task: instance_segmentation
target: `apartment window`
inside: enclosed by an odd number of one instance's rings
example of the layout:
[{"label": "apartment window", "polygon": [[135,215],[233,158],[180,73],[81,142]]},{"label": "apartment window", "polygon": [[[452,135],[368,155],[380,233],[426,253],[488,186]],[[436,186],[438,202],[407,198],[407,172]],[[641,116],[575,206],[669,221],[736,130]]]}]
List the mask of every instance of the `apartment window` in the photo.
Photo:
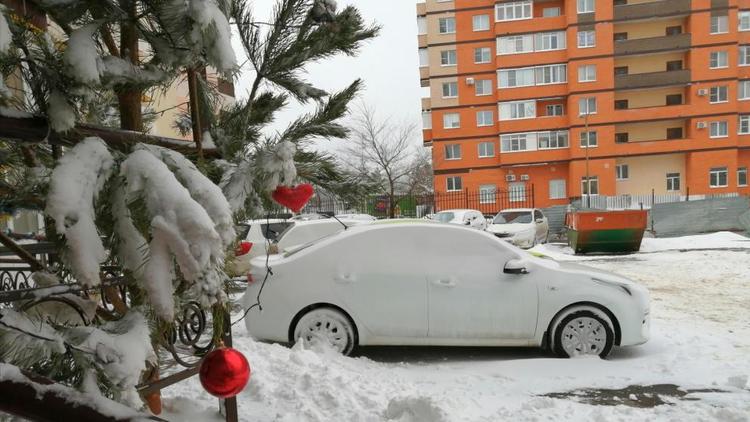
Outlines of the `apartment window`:
[{"label": "apartment window", "polygon": [[428,111],[424,111],[423,113],[422,111],[422,128],[425,129],[431,129],[432,127],[432,113]]},{"label": "apartment window", "polygon": [[738,60],[738,64],[741,66],[745,66],[750,65],[750,46],[746,45],[739,46]]},{"label": "apartment window", "polygon": [[580,48],[589,48],[595,46],[595,31],[579,31],[577,34],[577,46]]},{"label": "apartment window", "polygon": [[737,171],[737,185],[740,186],[746,186],[748,185],[747,176],[747,167],[739,167]]},{"label": "apartment window", "polygon": [[568,136],[568,131],[550,131],[548,132],[541,132],[537,133],[538,149],[556,149],[567,148],[569,147]]},{"label": "apartment window", "polygon": [[459,191],[463,189],[462,186],[462,180],[460,176],[450,176],[452,177],[447,177],[446,182],[446,190],[449,191]]},{"label": "apartment window", "polygon": [[714,51],[710,53],[710,67],[711,69],[728,67],[728,55],[727,51]]},{"label": "apartment window", "polygon": [[494,157],[495,153],[494,150],[494,143],[492,142],[480,142],[478,145],[478,154],[479,158],[481,158]]},{"label": "apartment window", "polygon": [[578,82],[591,82],[596,81],[596,65],[583,65],[578,67]]},{"label": "apartment window", "polygon": [[498,71],[500,88],[510,88],[514,87],[538,85],[548,84],[563,83],[567,82],[567,64],[557,64],[553,65],[540,66],[532,68],[526,68],[503,70]]},{"label": "apartment window", "polygon": [[489,63],[491,62],[491,49],[488,47],[483,47],[481,48],[475,48],[474,53],[474,59],[476,64]]},{"label": "apartment window", "polygon": [[710,88],[710,94],[709,98],[711,103],[722,103],[728,101],[728,86],[717,86]]},{"label": "apartment window", "polygon": [[580,98],[578,103],[579,105],[579,115],[596,114],[597,110],[597,106],[596,97],[583,97],[585,98]]},{"label": "apartment window", "polygon": [[715,168],[711,168],[709,174],[709,185],[713,188],[724,187],[728,187],[728,172],[727,167],[717,167]]},{"label": "apartment window", "polygon": [[738,120],[738,134],[750,134],[750,115],[739,115]]},{"label": "apartment window", "polygon": [[475,80],[475,95],[479,96],[490,95],[493,93],[493,80]]},{"label": "apartment window", "polygon": [[614,103],[614,108],[620,110],[624,109],[628,109],[629,102],[625,99],[626,100],[615,100]]},{"label": "apartment window", "polygon": [[597,131],[590,131],[586,132],[584,131],[580,133],[580,144],[581,148],[592,147],[597,147],[598,143],[597,136]]},{"label": "apartment window", "polygon": [[598,176],[594,176],[589,178],[583,177],[581,178],[582,194],[585,195],[599,195],[598,188]]},{"label": "apartment window", "polygon": [[456,51],[454,50],[443,50],[445,51],[441,51],[441,66],[451,66],[456,65],[457,61],[456,55]]},{"label": "apartment window", "polygon": [[556,32],[551,32],[539,33],[535,34],[535,51],[542,51],[557,50],[566,48],[566,39],[564,31],[560,31]]},{"label": "apartment window", "polygon": [[417,18],[418,34],[421,35],[426,35],[428,31],[428,28],[427,21],[426,17],[421,16]]},{"label": "apartment window", "polygon": [[613,3],[614,6],[627,5],[627,0],[614,0]]},{"label": "apartment window", "polygon": [[501,135],[501,151],[522,151],[527,150],[527,134],[522,134]]},{"label": "apartment window", "polygon": [[750,29],[750,10],[744,10],[738,12],[738,30],[741,31],[749,31]]},{"label": "apartment window", "polygon": [[559,65],[551,65],[535,67],[535,85],[564,83],[567,82],[567,65],[563,64]]},{"label": "apartment window", "polygon": [[683,64],[682,60],[676,60],[674,61],[670,61],[666,62],[666,71],[675,71],[682,70],[683,66]]},{"label": "apartment window", "polygon": [[549,199],[567,199],[566,188],[566,179],[554,179],[549,181]]},{"label": "apartment window", "polygon": [[728,32],[728,15],[712,15],[710,19],[710,33],[713,34],[725,33]]},{"label": "apartment window", "polygon": [[443,117],[444,129],[460,128],[460,115],[457,113],[444,113]]},{"label": "apartment window", "polygon": [[478,111],[476,114],[477,120],[477,126],[479,127],[486,126],[490,126],[494,125],[494,120],[493,111],[487,110],[482,111]]},{"label": "apartment window", "polygon": [[504,21],[528,19],[532,18],[532,0],[528,0],[526,1],[512,2],[500,3],[495,5],[496,21]]},{"label": "apartment window", "polygon": [[615,143],[627,143],[629,140],[629,135],[626,131],[621,133],[615,133],[615,135],[614,139]]},{"label": "apartment window", "polygon": [[621,66],[617,67],[614,67],[614,74],[615,76],[620,75],[627,75],[629,71],[628,66]]},{"label": "apartment window", "polygon": [[562,116],[563,114],[563,105],[561,104],[555,104],[551,105],[546,105],[546,115],[549,116]]},{"label": "apartment window", "polygon": [[680,190],[680,173],[666,173],[666,190],[674,192]]},{"label": "apartment window", "polygon": [[442,97],[445,98],[454,98],[458,96],[458,86],[457,82],[444,82],[446,83],[442,83]]},{"label": "apartment window", "polygon": [[496,199],[496,185],[479,185],[479,204],[486,204],[495,203]]},{"label": "apartment window", "polygon": [[577,13],[587,13],[594,12],[594,0],[577,0]]},{"label": "apartment window", "polygon": [[710,138],[723,138],[728,136],[728,125],[727,121],[715,121],[710,123]]},{"label": "apartment window", "polygon": [[509,183],[508,187],[509,199],[510,202],[521,202],[526,200],[526,184],[523,182],[515,182],[513,183]]},{"label": "apartment window", "polygon": [[678,35],[682,33],[682,26],[678,25],[679,26],[672,26],[666,27],[665,31],[665,35],[667,36],[671,36]]},{"label": "apartment window", "polygon": [[439,34],[452,34],[456,32],[456,23],[454,17],[450,17],[446,18],[439,18],[438,22],[439,24]]},{"label": "apartment window", "polygon": [[627,164],[619,164],[621,165],[616,165],[615,170],[616,168],[616,179],[619,180],[625,180],[629,179],[629,168]]},{"label": "apartment window", "polygon": [[682,94],[671,94],[666,96],[665,101],[666,105],[681,105],[682,103]]},{"label": "apartment window", "polygon": [[750,80],[740,80],[738,83],[738,100],[745,100],[750,99]]},{"label": "apartment window", "polygon": [[613,41],[615,42],[626,41],[628,38],[628,33],[626,32],[621,32],[619,33],[614,33],[613,36]]},{"label": "apartment window", "polygon": [[513,102],[500,103],[499,106],[500,120],[507,120],[533,118],[536,117],[536,102],[532,99],[531,101]]},{"label": "apartment window", "polygon": [[561,15],[561,8],[559,7],[546,7],[548,8],[543,8],[542,12],[542,16],[545,17],[556,17]]},{"label": "apartment window", "polygon": [[497,42],[498,55],[509,54],[513,54],[530,52],[534,52],[534,38],[533,34],[527,34],[523,35],[519,35],[499,37]]},{"label": "apartment window", "polygon": [[426,48],[420,48],[418,51],[419,59],[419,63],[420,67],[428,67],[429,65],[429,58],[428,49]]},{"label": "apartment window", "polygon": [[529,86],[534,86],[534,68],[524,68],[522,69],[503,70],[499,71],[500,84],[500,88],[507,88]]},{"label": "apartment window", "polygon": [[461,158],[461,149],[459,144],[447,144],[449,145],[445,145],[445,159],[448,160],[457,160]]},{"label": "apartment window", "polygon": [[490,20],[489,15],[474,15],[472,21],[473,31],[486,31],[490,29]]},{"label": "apartment window", "polygon": [[666,131],[666,139],[670,140],[675,139],[682,139],[683,137],[683,128],[681,127],[677,127],[673,128],[667,128]]}]

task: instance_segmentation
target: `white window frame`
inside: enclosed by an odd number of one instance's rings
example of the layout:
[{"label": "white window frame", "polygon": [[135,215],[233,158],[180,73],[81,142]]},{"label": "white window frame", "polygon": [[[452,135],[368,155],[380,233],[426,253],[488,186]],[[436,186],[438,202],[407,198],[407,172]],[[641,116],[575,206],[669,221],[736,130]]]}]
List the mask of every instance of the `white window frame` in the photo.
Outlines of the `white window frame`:
[{"label": "white window frame", "polygon": [[710,24],[709,28],[710,34],[722,34],[728,32],[728,15],[712,15],[710,18]]},{"label": "white window frame", "polygon": [[721,86],[716,86],[710,87],[709,92],[709,100],[710,104],[724,103],[728,102],[728,86],[723,85]]},{"label": "white window frame", "polygon": [[[455,17],[442,17],[438,19],[438,33],[442,35],[451,34],[456,34],[456,21]],[[452,22],[452,28],[450,27]]]},{"label": "white window frame", "polygon": [[567,199],[567,195],[566,186],[567,183],[565,179],[550,179],[549,182],[549,199]]},{"label": "white window frame", "polygon": [[496,41],[497,47],[497,55],[522,54],[534,52],[534,34],[521,34],[519,35],[514,35],[498,37]]},{"label": "white window frame", "polygon": [[[578,68],[578,82],[582,83],[591,82],[596,82],[596,71],[597,69],[596,64],[588,64],[586,65],[580,65]],[[593,72],[590,71],[593,69]]]},{"label": "white window frame", "polygon": [[[479,47],[474,49],[474,64],[486,64],[492,62],[492,51],[490,47]],[[479,56],[479,62],[477,59]]]},{"label": "white window frame", "polygon": [[536,100],[527,100],[525,101],[519,101],[503,102],[499,104],[499,121],[529,119],[536,118]]},{"label": "white window frame", "polygon": [[[709,188],[721,188],[728,187],[728,167],[716,167],[709,170]],[[721,183],[722,174],[724,179],[724,184]]]},{"label": "white window frame", "polygon": [[738,13],[738,31],[742,32],[743,31],[750,31],[750,10],[739,10]]},{"label": "white window frame", "polygon": [[419,61],[420,67],[429,67],[429,53],[427,48],[420,48],[418,49]]},{"label": "white window frame", "polygon": [[738,87],[737,92],[739,102],[740,101],[750,100],[750,79],[746,80],[738,80]]},{"label": "white window frame", "polygon": [[460,160],[462,157],[461,145],[457,143],[453,144],[445,144],[444,147],[445,160],[448,161]]},{"label": "white window frame", "polygon": [[443,129],[455,129],[460,128],[460,113],[443,113]]},{"label": "white window frame", "polygon": [[[561,7],[557,6],[555,7],[544,7],[542,11],[542,16],[543,18],[552,17],[557,17],[561,16]],[[548,14],[547,10],[551,10],[555,12],[554,14]]]},{"label": "white window frame", "polygon": [[[507,89],[520,87],[535,86],[535,75],[533,67],[527,67],[525,68],[520,68],[506,69],[498,70],[498,87],[502,89]],[[530,72],[530,77],[525,77],[523,84],[518,84],[519,77],[518,79],[519,72]],[[511,78],[510,79],[511,71],[513,75],[514,85],[507,85],[503,86],[503,74],[507,74],[506,80],[509,82]]]},{"label": "white window frame", "polygon": [[724,120],[725,121],[713,121],[709,123],[709,138],[728,138],[728,122]]},{"label": "white window frame", "polygon": [[577,13],[590,13],[595,11],[595,0],[577,0]]},{"label": "white window frame", "polygon": [[728,68],[728,52],[724,50],[719,51],[714,51],[710,52],[709,59],[709,68],[711,69]]},{"label": "white window frame", "polygon": [[[443,82],[441,86],[441,90],[442,98],[446,99],[451,98],[458,98],[458,83],[454,81],[451,82]],[[446,96],[446,86],[449,89]]]},{"label": "white window frame", "polygon": [[738,117],[738,134],[745,135],[750,134],[750,114],[740,114]]},{"label": "white window frame", "polygon": [[426,35],[428,32],[428,27],[427,18],[424,16],[418,16],[417,19],[418,35]]},{"label": "white window frame", "polygon": [[566,31],[553,31],[551,32],[542,32],[534,34],[534,51],[536,52],[551,51],[562,50],[566,48]]},{"label": "white window frame", "polygon": [[[747,167],[738,167],[737,172],[737,186],[740,187],[744,187],[748,186],[748,181],[747,177],[748,175],[748,171]],[[744,182],[741,181],[741,174],[745,175],[744,176]]]},{"label": "white window frame", "polygon": [[[472,28],[474,32],[489,31],[491,27],[490,20],[490,16],[486,14],[480,15],[474,15],[472,18]],[[486,25],[482,24],[486,21]]]},{"label": "white window frame", "polygon": [[495,156],[495,148],[494,150],[495,142],[484,141],[486,142],[478,142],[478,158],[491,158]]},{"label": "white window frame", "polygon": [[492,80],[488,79],[482,79],[478,80],[475,80],[475,96],[486,96],[493,95],[494,85]]},{"label": "white window frame", "polygon": [[578,31],[577,36],[577,48],[591,48],[596,46],[596,32],[593,30],[587,30],[585,31]]},{"label": "white window frame", "polygon": [[580,97],[578,103],[578,109],[579,107],[578,114],[581,115],[588,115],[597,114],[597,97]]},{"label": "white window frame", "polygon": [[[533,17],[533,1],[529,0],[523,0],[523,1],[499,3],[495,4],[495,22],[501,22],[532,19]],[[503,10],[503,17],[500,19],[500,10]],[[509,12],[511,12],[512,17],[508,18]],[[520,11],[520,16],[516,16],[518,11]]]},{"label": "white window frame", "polygon": [[431,129],[432,129],[432,113],[429,111],[423,111],[422,114],[422,128],[426,130]]},{"label": "white window frame", "polygon": [[479,185],[479,204],[494,204],[496,201],[496,195],[497,189],[496,185],[492,184]]},{"label": "white window frame", "polygon": [[[450,176],[446,178],[446,191],[449,192],[462,191],[463,189],[461,176]],[[455,185],[458,184],[458,186]]]},{"label": "white window frame", "polygon": [[[680,185],[681,183],[681,177],[680,173],[674,172],[670,173],[666,173],[666,190],[669,192],[679,192],[681,189]],[[675,184],[675,179],[676,181],[676,187]]]},{"label": "white window frame", "polygon": [[[553,64],[549,65],[539,66],[534,67],[534,75],[535,85],[550,85],[567,83],[567,64]],[[551,77],[551,82],[540,82],[539,79],[545,78],[547,71]],[[554,79],[558,78],[558,80]]]},{"label": "white window frame", "polygon": [[526,200],[526,182],[510,182],[508,185],[509,202],[522,202]]},{"label": "white window frame", "polygon": [[[549,117],[558,116],[563,116],[564,114],[564,110],[565,108],[563,104],[547,104],[545,107],[545,116]],[[553,113],[550,113],[550,109],[551,110],[555,111]],[[559,113],[555,112],[559,109]]]},{"label": "white window frame", "polygon": [[[440,52],[441,60],[441,67],[457,66],[457,55],[456,50],[444,50]],[[451,64],[451,57],[454,60]]]},{"label": "white window frame", "polygon": [[[494,118],[494,112],[491,110],[481,110],[476,112],[477,127],[483,127],[494,126],[495,123]],[[489,119],[489,123],[486,119],[488,113],[490,117]]]},{"label": "white window frame", "polygon": [[[518,152],[535,150],[536,142],[535,138],[537,134],[533,133],[515,133],[511,134],[505,134],[500,136],[500,153]],[[533,143],[533,149],[529,148],[530,143]],[[504,148],[504,144],[508,146],[508,149]]]},{"label": "white window frame", "polygon": [[[537,150],[543,150],[562,149],[569,148],[569,132],[566,130],[562,130],[558,131],[551,131],[537,132],[536,140],[537,142]],[[547,145],[545,146],[542,145],[542,139],[547,136]]]},{"label": "white window frame", "polygon": [[739,45],[738,48],[738,66],[750,66],[750,45]]},{"label": "white window frame", "polygon": [[[581,179],[581,190],[582,196],[598,196],[599,194],[598,176],[589,176],[588,179],[584,176]],[[593,186],[595,189],[588,189]],[[590,182],[587,187],[587,181]],[[592,190],[596,193],[591,193]]]},{"label": "white window frame", "polygon": [[628,164],[618,164],[615,166],[616,176],[616,180],[620,181],[629,180],[629,168]]},{"label": "white window frame", "polygon": [[[590,130],[587,132],[582,130],[579,134],[579,144],[580,148],[598,148],[598,135],[596,130]],[[595,143],[591,144],[592,133],[593,135],[594,142]],[[585,139],[585,145],[584,142],[584,137]]]}]

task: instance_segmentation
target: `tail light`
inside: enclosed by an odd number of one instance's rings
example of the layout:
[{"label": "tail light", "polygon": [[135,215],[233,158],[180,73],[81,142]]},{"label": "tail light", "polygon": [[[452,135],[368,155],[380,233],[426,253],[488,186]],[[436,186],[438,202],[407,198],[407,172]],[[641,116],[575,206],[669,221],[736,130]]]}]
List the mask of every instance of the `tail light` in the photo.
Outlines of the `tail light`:
[{"label": "tail light", "polygon": [[235,256],[241,256],[246,254],[249,253],[254,243],[246,241],[241,241],[237,246],[235,250]]},{"label": "tail light", "polygon": [[247,281],[248,284],[252,284],[254,281],[253,275],[251,273],[247,273],[246,277]]}]

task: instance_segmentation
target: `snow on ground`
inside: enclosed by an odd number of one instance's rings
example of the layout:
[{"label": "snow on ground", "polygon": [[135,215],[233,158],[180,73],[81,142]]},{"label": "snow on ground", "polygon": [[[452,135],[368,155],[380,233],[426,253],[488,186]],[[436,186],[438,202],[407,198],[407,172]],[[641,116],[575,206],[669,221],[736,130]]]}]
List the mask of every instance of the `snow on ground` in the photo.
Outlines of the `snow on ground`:
[{"label": "snow on ground", "polygon": [[[641,346],[615,349],[607,361],[596,358],[554,359],[536,349],[504,348],[364,348],[360,357],[348,358],[314,347],[288,347],[254,342],[241,326],[235,330],[235,346],[246,354],[253,370],[249,386],[238,396],[240,419],[244,421],[491,421],[508,420],[527,421],[566,420],[575,421],[704,421],[750,421],[750,287],[750,240],[729,232],[669,239],[644,239],[643,252],[634,255],[576,257],[563,245],[538,245],[534,251],[565,260],[585,260],[587,265],[624,274],[648,286],[652,295],[652,340]],[[203,391],[196,377],[163,391],[168,420],[212,420],[218,402]],[[647,386],[646,392],[633,388],[624,390],[624,397],[606,405],[585,404],[585,400],[607,395],[593,392],[574,398],[547,393],[564,393],[579,389],[622,389],[633,385]],[[667,394],[658,397],[668,404],[649,406],[655,397],[649,386],[656,384],[675,384],[683,397]],[[660,386],[658,391],[668,391],[670,386]]]}]

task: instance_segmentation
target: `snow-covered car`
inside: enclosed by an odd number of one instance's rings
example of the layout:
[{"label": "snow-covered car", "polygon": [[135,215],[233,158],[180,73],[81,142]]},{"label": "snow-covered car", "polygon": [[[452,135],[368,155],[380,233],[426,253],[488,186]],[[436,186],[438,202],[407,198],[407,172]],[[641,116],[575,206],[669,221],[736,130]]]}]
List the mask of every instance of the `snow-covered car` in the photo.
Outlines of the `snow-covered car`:
[{"label": "snow-covered car", "polygon": [[229,262],[228,269],[229,276],[240,276],[245,274],[249,271],[251,259],[261,255],[265,256],[269,250],[272,242],[276,241],[279,235],[295,223],[284,219],[260,219],[256,220],[250,220],[237,225],[236,230],[239,241],[235,253],[235,257]]},{"label": "snow-covered car", "polygon": [[[249,284],[244,301],[247,310],[246,327],[254,338],[265,341],[294,342],[300,339],[330,343],[336,350],[348,354],[357,346],[385,345],[486,346],[543,346],[564,357],[587,354],[605,357],[613,346],[639,345],[649,339],[649,294],[647,289],[621,276],[583,266],[562,264],[550,259],[538,258],[486,232],[420,220],[404,220],[387,223],[381,222],[351,228],[342,233],[270,257],[271,272],[265,282],[266,268],[257,257],[251,272],[255,281]],[[261,288],[262,311],[255,304]]]},{"label": "snow-covered car", "polygon": [[499,212],[487,227],[487,231],[493,234],[497,237],[506,240],[515,245],[524,248],[530,248],[539,243],[546,243],[548,238],[549,226],[547,218],[540,209],[526,208],[519,208],[515,209],[506,209]]},{"label": "snow-covered car", "polygon": [[336,217],[340,219],[368,221],[373,221],[377,220],[377,218],[371,215],[367,214],[361,214],[351,213],[349,214],[337,214]]},{"label": "snow-covered car", "polygon": [[367,224],[371,222],[367,220],[357,220],[326,218],[326,219],[303,221],[297,221],[287,227],[285,231],[279,234],[271,249],[272,253],[282,253],[290,249],[345,230],[347,228],[362,224]]},{"label": "snow-covered car", "polygon": [[454,209],[450,210],[441,211],[433,215],[431,219],[438,222],[458,225],[467,226],[480,230],[484,230],[487,226],[487,222],[482,213],[476,210],[468,209]]}]

